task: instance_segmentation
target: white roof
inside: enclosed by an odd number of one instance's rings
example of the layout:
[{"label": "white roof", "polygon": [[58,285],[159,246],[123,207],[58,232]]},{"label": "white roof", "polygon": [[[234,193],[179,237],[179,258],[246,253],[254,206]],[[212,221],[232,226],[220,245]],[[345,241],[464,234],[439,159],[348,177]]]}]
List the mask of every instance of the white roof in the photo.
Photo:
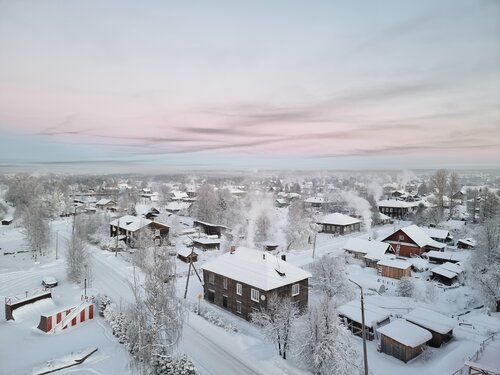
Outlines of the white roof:
[{"label": "white roof", "polygon": [[[365,321],[365,325],[370,328],[374,325],[379,323],[389,318],[390,316],[390,312],[384,309],[374,305],[364,302]],[[362,321],[361,310],[361,306],[360,301],[354,300],[341,306],[337,309],[340,315],[344,316],[356,322],[361,323]]]},{"label": "white roof", "polygon": [[429,246],[437,248],[444,248],[446,245],[438,242],[430,238],[430,236],[419,227],[416,225],[411,225],[400,229],[409,237],[420,247]]},{"label": "white roof", "polygon": [[457,243],[460,242],[464,244],[469,246],[474,247],[477,245],[477,241],[471,238],[467,238],[465,239],[459,239],[457,242]]},{"label": "white roof", "polygon": [[382,334],[396,341],[401,343],[406,346],[414,348],[418,346],[423,344],[432,339],[432,335],[429,331],[407,321],[402,319],[398,319],[378,329],[377,331]]},{"label": "white roof", "polygon": [[457,324],[457,321],[448,317],[444,315],[431,310],[423,308],[418,308],[403,316],[404,319],[420,326],[436,332],[441,334],[445,334],[452,330]]},{"label": "white roof", "polygon": [[389,216],[383,213],[379,213],[379,216],[380,220],[390,220],[393,219]]},{"label": "white roof", "polygon": [[389,267],[401,269],[406,269],[411,267],[413,265],[409,262],[404,260],[396,259],[383,259],[378,262],[377,265],[387,266]]},{"label": "white roof", "polygon": [[140,217],[130,215],[126,215],[114,220],[110,224],[114,226],[118,226],[122,229],[134,232],[152,223],[152,220]]},{"label": "white roof", "polygon": [[217,237],[217,239],[202,237],[203,238],[193,239],[193,242],[195,242],[206,245],[211,244],[220,244],[220,241]]},{"label": "white roof", "polygon": [[312,197],[305,199],[305,202],[308,203],[324,203],[325,201],[326,200],[322,197]]},{"label": "white roof", "polygon": [[418,204],[419,203],[412,202],[408,202],[397,200],[392,199],[388,200],[380,200],[378,206],[381,207],[404,208],[408,208],[417,206]]},{"label": "white roof", "polygon": [[324,216],[320,221],[319,219],[318,223],[322,224],[339,225],[343,226],[348,225],[359,223],[361,222],[360,220],[340,213],[335,213]]},{"label": "white roof", "polygon": [[356,238],[349,238],[346,242],[344,246],[344,250],[356,252],[360,252],[370,256],[371,258],[376,257],[382,257],[386,252],[386,251],[390,250],[391,245],[388,243],[376,241],[370,241],[362,239]]},{"label": "white roof", "polygon": [[178,254],[185,257],[189,256],[191,253],[195,253],[196,255],[196,252],[191,249],[193,248],[187,247],[182,247],[178,249],[177,250],[177,254]]},{"label": "white roof", "polygon": [[169,202],[166,206],[166,210],[173,211],[178,211],[180,210],[187,209],[192,205],[190,204],[192,203],[180,201],[182,202],[176,201],[172,201],[174,202]]},{"label": "white roof", "polygon": [[428,252],[427,251],[426,256],[429,258],[435,258],[445,260],[458,262],[466,259],[469,257],[470,253],[464,252],[445,252],[435,251],[433,250]]},{"label": "white roof", "polygon": [[105,205],[112,202],[114,203],[114,201],[110,199],[101,199],[95,203],[97,204],[95,205]]},{"label": "white roof", "polygon": [[448,230],[439,229],[435,228],[425,228],[425,227],[421,229],[430,236],[428,237],[434,238],[438,238],[444,240],[448,237],[450,236],[450,234]]},{"label": "white roof", "polygon": [[[272,290],[283,286],[292,284],[310,278],[311,274],[267,252],[246,248],[240,247],[233,253],[228,252],[209,262],[204,265],[203,269],[255,287],[267,291]],[[280,276],[279,272],[284,276]]]}]

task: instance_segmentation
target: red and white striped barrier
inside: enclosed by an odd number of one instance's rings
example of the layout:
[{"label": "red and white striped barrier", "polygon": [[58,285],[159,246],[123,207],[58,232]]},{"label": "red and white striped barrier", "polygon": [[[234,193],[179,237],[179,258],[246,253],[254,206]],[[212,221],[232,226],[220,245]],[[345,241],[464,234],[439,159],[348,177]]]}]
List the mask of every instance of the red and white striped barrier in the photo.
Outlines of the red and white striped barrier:
[{"label": "red and white striped barrier", "polygon": [[83,301],[79,306],[74,307],[48,314],[41,315],[38,327],[41,330],[45,332],[57,332],[79,324],[88,320],[93,319],[94,313],[94,307],[91,302]]}]

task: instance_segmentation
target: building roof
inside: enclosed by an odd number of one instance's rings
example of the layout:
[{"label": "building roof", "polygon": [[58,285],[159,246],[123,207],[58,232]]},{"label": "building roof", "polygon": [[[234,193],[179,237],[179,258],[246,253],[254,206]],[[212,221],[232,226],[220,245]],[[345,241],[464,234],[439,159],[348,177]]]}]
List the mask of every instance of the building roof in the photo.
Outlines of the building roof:
[{"label": "building roof", "polygon": [[321,224],[338,225],[343,226],[360,223],[362,221],[361,220],[339,213],[333,213],[328,215],[327,215],[318,221],[319,224]]},{"label": "building roof", "polygon": [[388,243],[376,241],[370,241],[362,239],[356,238],[349,238],[344,245],[344,250],[355,252],[359,252],[363,253],[367,255],[369,254],[371,258],[382,257],[387,251],[391,249],[391,245]]},{"label": "building roof", "polygon": [[419,247],[423,247],[428,246],[436,248],[443,248],[447,245],[438,242],[434,240],[425,232],[421,228],[416,225],[412,225],[399,229],[402,231],[416,243]]},{"label": "building roof", "polygon": [[396,259],[383,259],[378,262],[377,265],[385,266],[400,269],[407,269],[411,267],[413,265],[409,262],[404,260]]},{"label": "building roof", "polygon": [[398,319],[378,329],[377,331],[382,334],[406,346],[414,348],[418,346],[423,344],[432,339],[432,334],[427,330],[407,321],[402,319]]},{"label": "building roof", "polygon": [[439,229],[435,228],[427,228],[425,227],[420,229],[424,230],[423,231],[429,235],[429,237],[433,238],[437,238],[443,240],[445,240],[447,238],[453,238],[450,234],[448,230]]},{"label": "building roof", "polygon": [[[390,317],[390,312],[384,309],[374,305],[364,302],[365,326],[370,327],[370,328],[379,323],[382,322]],[[351,320],[361,324],[362,323],[361,304],[359,300],[353,300],[341,306],[337,309],[340,315],[344,316]]]},{"label": "building roof", "polygon": [[192,254],[192,253],[197,255],[197,254],[192,248],[188,247],[182,247],[178,249],[177,250],[177,254],[182,256],[185,257],[186,257]]},{"label": "building roof", "polygon": [[414,202],[408,202],[392,199],[388,199],[390,200],[383,200],[379,201],[378,206],[381,207],[402,208],[409,208],[414,207],[418,205],[418,203]]},{"label": "building roof", "polygon": [[312,197],[305,199],[304,203],[325,203],[325,201],[324,197]]},{"label": "building roof", "polygon": [[452,330],[457,324],[457,321],[448,317],[444,315],[431,310],[423,308],[418,308],[403,316],[406,320],[413,323],[430,330],[441,334],[445,334]]},{"label": "building roof", "polygon": [[194,243],[198,243],[204,245],[216,244],[220,244],[220,239],[216,239],[204,237],[200,237],[202,238],[194,239],[193,240]]},{"label": "building roof", "polygon": [[203,269],[255,287],[262,290],[269,291],[283,286],[292,284],[310,278],[311,274],[267,252],[241,247],[232,253],[228,252],[205,264]]},{"label": "building roof", "polygon": [[108,205],[106,204],[110,203],[116,204],[116,202],[110,199],[101,199],[95,203],[97,207],[98,206],[103,205]]},{"label": "building roof", "polygon": [[[150,225],[153,221],[145,218],[130,215],[126,215],[112,221],[111,221],[110,225],[117,226],[122,229],[129,231],[134,232],[146,226]],[[164,224],[154,221],[154,223],[167,227],[169,225]]]},{"label": "building roof", "polygon": [[436,251],[432,250],[432,251],[427,252],[426,255],[429,258],[433,258],[450,261],[455,262],[463,261],[469,257],[470,253],[466,252],[451,252],[447,251],[447,252]]},{"label": "building roof", "polygon": [[475,247],[477,245],[477,241],[472,238],[468,238],[464,239],[460,239],[457,241],[457,245],[459,243],[472,247]]}]

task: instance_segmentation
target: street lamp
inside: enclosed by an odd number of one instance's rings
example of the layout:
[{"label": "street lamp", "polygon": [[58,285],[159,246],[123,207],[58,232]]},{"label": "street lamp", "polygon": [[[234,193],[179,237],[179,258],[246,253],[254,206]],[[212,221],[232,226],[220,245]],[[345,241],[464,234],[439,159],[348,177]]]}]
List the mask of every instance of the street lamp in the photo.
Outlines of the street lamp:
[{"label": "street lamp", "polygon": [[367,356],[366,339],[365,320],[364,307],[363,288],[358,284],[349,278],[348,280],[360,288],[361,292],[361,304],[362,326],[362,336],[363,344],[364,366],[364,375],[368,375],[368,361]]}]

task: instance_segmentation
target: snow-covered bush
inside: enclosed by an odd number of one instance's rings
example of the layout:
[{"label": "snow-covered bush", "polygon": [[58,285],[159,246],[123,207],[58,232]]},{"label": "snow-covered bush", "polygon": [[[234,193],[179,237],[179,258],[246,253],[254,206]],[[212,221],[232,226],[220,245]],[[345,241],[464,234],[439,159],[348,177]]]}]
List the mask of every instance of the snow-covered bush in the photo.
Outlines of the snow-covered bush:
[{"label": "snow-covered bush", "polygon": [[190,306],[190,310],[199,315],[211,323],[217,326],[225,329],[231,332],[238,332],[237,328],[225,319],[218,313],[213,309],[207,306],[201,307],[198,312],[198,304],[193,304]]},{"label": "snow-covered bush", "polygon": [[413,296],[415,292],[415,285],[413,279],[412,279],[408,277],[404,277],[399,280],[399,281],[396,287],[396,294],[401,297],[413,297]]},{"label": "snow-covered bush", "polygon": [[197,375],[198,373],[194,365],[190,359],[186,355],[176,356],[172,356],[167,353],[161,347],[153,353],[152,358],[151,368],[150,375]]},{"label": "snow-covered bush", "polygon": [[98,312],[100,316],[104,317],[104,312],[109,304],[111,303],[111,301],[109,297],[107,295],[103,294],[98,296]]}]

